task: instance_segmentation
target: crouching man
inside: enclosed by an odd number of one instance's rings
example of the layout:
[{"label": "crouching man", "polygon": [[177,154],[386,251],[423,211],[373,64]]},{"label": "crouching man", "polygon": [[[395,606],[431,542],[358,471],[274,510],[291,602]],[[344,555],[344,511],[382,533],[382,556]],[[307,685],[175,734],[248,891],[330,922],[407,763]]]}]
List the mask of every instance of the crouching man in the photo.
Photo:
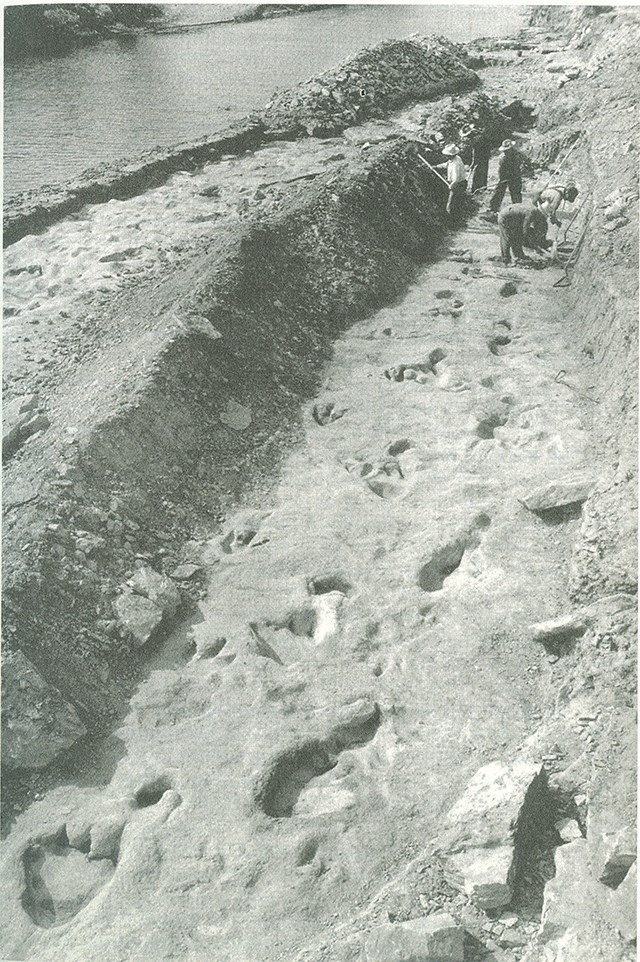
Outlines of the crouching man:
[{"label": "crouching man", "polygon": [[510,264],[512,252],[516,260],[527,260],[523,248],[524,247],[540,252],[546,251],[552,242],[546,240],[547,226],[547,220],[544,214],[538,209],[526,204],[519,203],[511,205],[499,214],[498,222],[502,259],[505,264]]}]

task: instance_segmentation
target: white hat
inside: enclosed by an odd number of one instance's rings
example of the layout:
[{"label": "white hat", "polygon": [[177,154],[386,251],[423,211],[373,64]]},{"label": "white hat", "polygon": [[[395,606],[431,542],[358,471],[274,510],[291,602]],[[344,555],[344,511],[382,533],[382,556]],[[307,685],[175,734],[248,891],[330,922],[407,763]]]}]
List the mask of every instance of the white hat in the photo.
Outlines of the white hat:
[{"label": "white hat", "polygon": [[515,147],[515,142],[511,140],[507,139],[505,139],[501,145],[500,150],[504,151],[512,148]]},{"label": "white hat", "polygon": [[459,150],[457,146],[453,144],[448,144],[442,149],[442,154],[446,156],[454,156],[458,154]]}]

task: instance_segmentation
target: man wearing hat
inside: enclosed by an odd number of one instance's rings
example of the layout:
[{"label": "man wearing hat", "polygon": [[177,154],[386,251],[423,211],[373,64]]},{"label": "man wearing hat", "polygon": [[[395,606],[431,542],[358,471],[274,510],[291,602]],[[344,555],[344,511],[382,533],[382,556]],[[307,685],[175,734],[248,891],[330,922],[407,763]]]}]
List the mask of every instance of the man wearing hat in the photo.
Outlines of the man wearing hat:
[{"label": "man wearing hat", "polygon": [[495,213],[499,211],[508,186],[512,203],[517,204],[522,203],[522,168],[526,158],[516,149],[513,141],[507,139],[501,144],[498,168],[498,176],[499,180],[490,201],[490,210]]},{"label": "man wearing hat", "polygon": [[449,196],[446,209],[448,214],[453,218],[457,216],[461,208],[462,199],[466,191],[467,182],[465,167],[459,155],[459,148],[453,144],[448,144],[442,149],[442,154],[449,159],[436,167],[446,168],[446,178],[449,185]]},{"label": "man wearing hat", "polygon": [[548,216],[551,223],[555,225],[559,226],[560,222],[557,217],[557,212],[561,203],[566,202],[573,203],[577,197],[579,192],[573,181],[568,180],[566,185],[559,185],[549,186],[535,193],[532,197],[532,203]]}]

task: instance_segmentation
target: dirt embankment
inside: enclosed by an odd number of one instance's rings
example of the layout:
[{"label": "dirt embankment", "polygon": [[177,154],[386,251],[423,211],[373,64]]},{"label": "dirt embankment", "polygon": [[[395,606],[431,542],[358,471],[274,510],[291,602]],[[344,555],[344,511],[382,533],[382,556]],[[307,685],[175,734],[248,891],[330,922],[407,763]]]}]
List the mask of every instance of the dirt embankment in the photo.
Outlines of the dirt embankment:
[{"label": "dirt embankment", "polygon": [[190,171],[225,154],[256,148],[273,140],[290,140],[313,134],[323,136],[371,118],[380,117],[390,110],[416,100],[430,100],[448,93],[454,94],[478,84],[478,76],[468,65],[470,59],[461,46],[442,38],[417,38],[386,42],[363,52],[341,66],[278,96],[268,108],[206,138],[174,147],[147,152],[139,158],[85,172],[76,183],[25,192],[9,202],[4,211],[4,246],[11,244],[30,233],[37,232],[89,204],[130,197],[163,183],[177,171]]}]

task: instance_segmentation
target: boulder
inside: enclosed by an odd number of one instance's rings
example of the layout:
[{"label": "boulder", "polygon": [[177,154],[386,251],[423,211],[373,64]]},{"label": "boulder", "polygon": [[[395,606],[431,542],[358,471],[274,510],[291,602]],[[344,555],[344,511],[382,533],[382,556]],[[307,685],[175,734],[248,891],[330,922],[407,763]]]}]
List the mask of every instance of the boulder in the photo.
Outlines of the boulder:
[{"label": "boulder", "polygon": [[635,942],[637,935],[637,862],[633,863],[622,882],[615,891],[610,894],[609,899],[610,916],[612,923],[625,941]]},{"label": "boulder", "polygon": [[540,934],[540,940],[543,944],[562,939],[570,929],[582,927],[588,919],[591,908],[591,900],[588,896],[589,878],[588,841],[582,838],[557,848],[555,855],[556,875],[545,885]]},{"label": "boulder", "polygon": [[4,459],[11,457],[27,438],[39,431],[48,427],[50,422],[46,415],[38,411],[38,397],[34,394],[19,396],[3,405],[3,422],[2,453]]},{"label": "boulder", "polygon": [[482,910],[502,908],[511,902],[512,894],[512,869],[514,858],[513,844],[509,844],[490,848],[473,848],[451,856],[449,860],[448,871],[450,881],[459,888]]},{"label": "boulder", "polygon": [[172,617],[179,608],[181,602],[180,593],[169,577],[160,574],[150,567],[146,566],[137,570],[128,583],[135,593],[148,599],[161,609],[163,616]]},{"label": "boulder", "polygon": [[185,563],[180,565],[172,571],[171,576],[174,580],[183,581],[189,580],[192,578],[198,573],[202,571],[202,566],[190,563]]},{"label": "boulder", "polygon": [[526,508],[531,511],[541,511],[584,502],[591,492],[595,483],[592,479],[580,479],[569,481],[556,481],[536,489],[521,499]]},{"label": "boulder", "polygon": [[464,931],[448,913],[436,913],[428,917],[410,920],[402,923],[381,925],[371,931],[365,938],[365,955],[367,962],[464,962]]},{"label": "boulder", "polygon": [[130,590],[126,590],[117,597],[113,604],[115,614],[120,624],[132,639],[136,647],[141,647],[147,643],[161,623],[163,616],[163,610],[151,600]]},{"label": "boulder", "polygon": [[484,766],[473,776],[464,794],[453,807],[447,817],[448,826],[439,840],[438,849],[442,851],[445,870],[451,884],[466,894],[482,909],[495,909],[508,905],[512,897],[512,881],[515,869],[515,836],[518,825],[525,816],[525,801],[533,812],[546,791],[546,777],[539,765],[521,760],[510,767],[497,762]]},{"label": "boulder", "polygon": [[637,854],[637,837],[635,827],[628,825],[610,829],[603,829],[597,823],[601,820],[597,818],[589,818],[589,836],[595,847],[597,853],[594,865],[599,881],[612,888],[617,888],[623,881],[630,868],[636,860]]},{"label": "boulder", "polygon": [[2,764],[9,769],[40,769],[46,767],[63,751],[67,749],[86,733],[86,729],[72,705],[67,702],[56,688],[47,684],[34,667],[21,652],[3,654],[2,675]]}]

